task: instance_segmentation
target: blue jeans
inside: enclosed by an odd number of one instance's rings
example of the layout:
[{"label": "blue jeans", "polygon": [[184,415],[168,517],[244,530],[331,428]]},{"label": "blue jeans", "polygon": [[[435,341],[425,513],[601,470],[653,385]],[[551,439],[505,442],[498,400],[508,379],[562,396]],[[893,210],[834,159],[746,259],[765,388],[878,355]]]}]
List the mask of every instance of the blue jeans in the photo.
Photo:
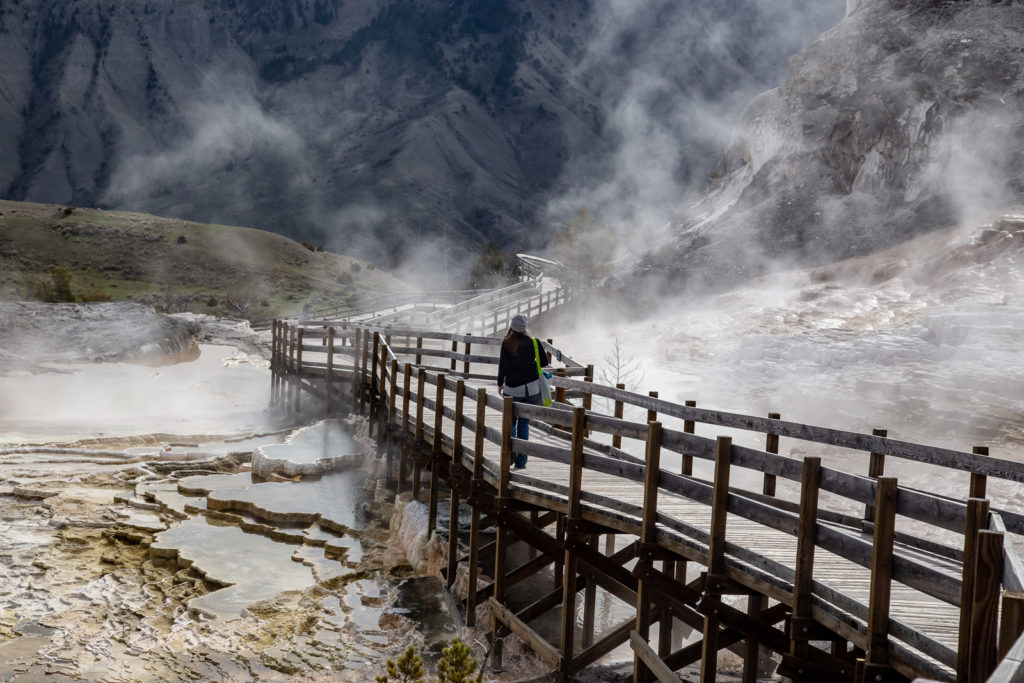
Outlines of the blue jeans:
[{"label": "blue jeans", "polygon": [[[512,436],[522,440],[528,440],[530,420],[527,418],[513,416],[512,423]],[[528,395],[523,397],[513,397],[514,402],[539,405],[540,399],[540,393],[532,395]],[[526,454],[518,453],[515,456],[514,466],[518,468],[525,467],[527,460]]]}]

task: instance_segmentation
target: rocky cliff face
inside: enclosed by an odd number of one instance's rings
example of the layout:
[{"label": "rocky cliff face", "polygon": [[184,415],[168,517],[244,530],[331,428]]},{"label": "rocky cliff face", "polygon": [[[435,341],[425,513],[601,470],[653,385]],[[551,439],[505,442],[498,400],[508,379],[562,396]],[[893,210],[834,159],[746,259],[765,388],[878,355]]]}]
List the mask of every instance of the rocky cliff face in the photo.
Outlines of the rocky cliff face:
[{"label": "rocky cliff face", "polygon": [[747,108],[701,202],[673,226],[672,247],[645,259],[646,272],[715,287],[727,286],[761,271],[796,261],[822,263],[876,251],[916,235],[1024,200],[1024,54],[1024,11],[1018,2],[957,2],[946,0],[864,0],[850,2],[846,19],[790,60],[785,85],[756,97]]},{"label": "rocky cliff face", "polygon": [[[717,103],[727,115],[737,94],[776,83],[785,58],[838,18],[840,1],[787,0],[767,8],[751,0],[720,6],[697,2],[650,2],[642,13],[615,0],[469,0],[453,3],[436,0],[156,0],[3,0],[0,4],[0,197],[21,200],[142,210],[167,216],[261,227],[383,260],[390,251],[444,236],[463,250],[491,241],[519,249],[545,237],[535,226],[548,200],[568,187],[614,175],[615,153],[624,137],[609,116],[636,80],[635,60],[656,48],[638,17],[665,31],[657,88],[646,90],[644,107],[662,122],[688,118],[673,103],[681,99]],[[677,144],[689,157],[673,170],[681,185],[709,170],[707,156],[721,144],[701,126],[683,123]]]}]

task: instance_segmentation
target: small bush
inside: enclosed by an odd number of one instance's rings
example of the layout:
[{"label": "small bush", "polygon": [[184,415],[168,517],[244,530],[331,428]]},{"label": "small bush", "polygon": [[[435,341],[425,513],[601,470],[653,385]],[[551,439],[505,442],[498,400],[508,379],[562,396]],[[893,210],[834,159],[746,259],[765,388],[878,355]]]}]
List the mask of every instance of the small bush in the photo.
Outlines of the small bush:
[{"label": "small bush", "polygon": [[388,659],[386,663],[386,675],[376,677],[376,683],[422,683],[425,679],[424,661],[415,651],[414,646],[410,645],[396,662]]},{"label": "small bush", "polygon": [[311,251],[316,251],[316,247],[312,243],[307,241],[302,241],[301,245]]},{"label": "small bush", "polygon": [[218,305],[218,301],[216,297],[211,295],[205,304],[209,307],[215,307]]},{"label": "small bush", "polygon": [[263,307],[269,307],[269,305],[270,305],[268,300],[265,299],[260,302],[260,306]]},{"label": "small bush", "polygon": [[66,268],[60,267],[54,267],[50,272],[54,295],[54,300],[58,302],[70,302],[75,300],[70,288],[71,274]]},{"label": "small bush", "polygon": [[63,208],[63,216],[67,216],[71,215],[74,211],[74,207],[68,206]]},{"label": "small bush", "polygon": [[353,273],[359,273],[362,269],[360,264],[356,262],[353,262],[350,267],[350,271]]},{"label": "small bush", "polygon": [[31,293],[31,297],[36,300],[46,302],[51,302],[52,298],[52,292],[48,283],[41,280],[39,280],[34,282]]},{"label": "small bush", "polygon": [[472,657],[472,652],[469,646],[458,638],[454,638],[449,646],[442,651],[442,656],[439,661],[437,670],[439,683],[481,683],[483,674],[479,668],[477,660]]},{"label": "small bush", "polygon": [[178,244],[183,244],[187,243],[187,238],[183,235],[179,235],[176,240],[177,245]]},{"label": "small bush", "polygon": [[80,297],[80,301],[85,303],[100,302],[108,302],[112,300],[111,296],[102,290],[97,289]]},{"label": "small bush", "polygon": [[354,280],[352,275],[349,273],[342,273],[338,276],[337,280],[339,284],[346,285],[352,284]]}]

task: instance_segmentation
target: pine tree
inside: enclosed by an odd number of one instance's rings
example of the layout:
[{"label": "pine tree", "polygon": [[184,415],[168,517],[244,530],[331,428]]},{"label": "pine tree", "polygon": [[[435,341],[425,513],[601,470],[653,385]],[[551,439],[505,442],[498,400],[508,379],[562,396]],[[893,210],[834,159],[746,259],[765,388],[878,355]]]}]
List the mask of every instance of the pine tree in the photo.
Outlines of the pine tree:
[{"label": "pine tree", "polygon": [[376,683],[421,683],[425,680],[424,661],[415,651],[414,646],[410,645],[397,662],[387,659],[385,675],[376,677]]},{"label": "pine tree", "polygon": [[[477,660],[471,656],[472,652],[469,646],[458,638],[453,638],[450,646],[444,649],[437,668],[439,683],[481,683],[483,671],[477,672],[478,664]],[[472,675],[477,671],[476,677]]]}]

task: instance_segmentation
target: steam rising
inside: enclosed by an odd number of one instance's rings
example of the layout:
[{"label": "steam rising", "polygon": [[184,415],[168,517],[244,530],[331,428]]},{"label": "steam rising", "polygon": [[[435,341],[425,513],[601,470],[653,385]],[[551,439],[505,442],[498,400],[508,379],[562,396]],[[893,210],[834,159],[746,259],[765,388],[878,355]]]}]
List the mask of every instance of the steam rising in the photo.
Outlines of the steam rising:
[{"label": "steam rising", "polygon": [[[206,75],[199,91],[183,113],[185,131],[176,144],[168,148],[131,153],[122,160],[112,178],[104,201],[116,205],[132,205],[142,198],[162,195],[179,200],[188,198],[180,195],[181,186],[202,177],[225,179],[223,171],[244,170],[226,186],[204,187],[200,183],[201,193],[219,194],[225,215],[240,209],[250,211],[261,203],[279,197],[302,192],[312,184],[307,159],[309,153],[303,133],[292,124],[270,115],[254,95],[257,90],[254,82],[236,73],[214,71]],[[255,166],[265,166],[273,182],[281,183],[264,187],[247,185],[245,179],[255,175]],[[172,213],[187,213],[187,207],[171,205],[166,208]]]},{"label": "steam rising", "polygon": [[606,138],[615,142],[611,159],[604,167],[590,159],[576,159],[564,181],[567,191],[549,205],[549,213],[557,222],[568,219],[586,209],[606,223],[626,227],[621,236],[641,243],[652,230],[662,227],[695,196],[725,145],[742,109],[755,94],[779,84],[786,59],[819,33],[835,24],[842,16],[842,2],[819,3],[791,0],[769,3],[741,3],[726,10],[705,3],[655,2],[640,6],[624,0],[604,0],[597,5],[598,28],[575,77],[585,83],[600,83],[598,89],[605,102]]}]

